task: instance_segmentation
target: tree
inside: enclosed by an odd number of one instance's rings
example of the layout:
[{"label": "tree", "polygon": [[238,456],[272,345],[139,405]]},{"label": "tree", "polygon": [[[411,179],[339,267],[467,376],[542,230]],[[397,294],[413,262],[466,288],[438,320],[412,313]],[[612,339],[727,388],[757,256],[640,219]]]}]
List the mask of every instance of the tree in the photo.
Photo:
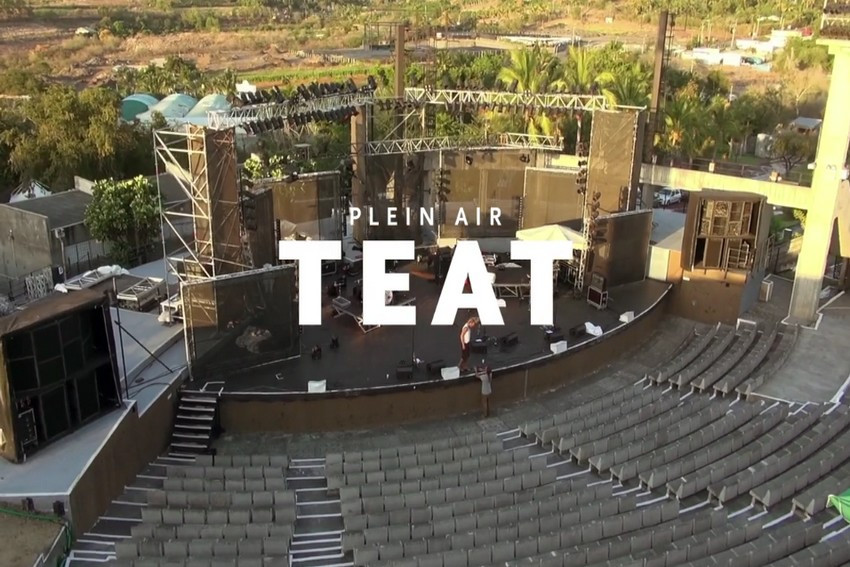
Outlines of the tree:
[{"label": "tree", "polygon": [[4,133],[4,142],[12,148],[8,161],[15,173],[22,179],[39,179],[55,189],[64,189],[72,186],[75,174],[92,180],[110,177],[126,177],[150,172],[154,165],[151,133],[148,128],[124,123],[120,121],[120,99],[115,91],[104,88],[89,88],[79,92],[68,86],[52,85],[41,93],[34,95],[20,107],[21,119],[13,130]]},{"label": "tree", "polygon": [[785,168],[785,176],[787,177],[793,168],[802,163],[807,163],[814,159],[817,148],[817,137],[815,136],[802,134],[791,130],[784,130],[775,136],[771,149],[771,156],[782,161]]},{"label": "tree", "polygon": [[706,122],[705,109],[696,97],[680,96],[666,102],[664,110],[664,129],[657,136],[656,143],[661,150],[674,156],[691,158],[696,155],[702,144],[703,132]]},{"label": "tree", "polygon": [[648,106],[650,101],[650,92],[651,72],[638,61],[628,67],[620,69],[614,76],[612,81],[607,87],[617,105],[624,106],[632,106],[641,107]]},{"label": "tree", "polygon": [[[502,68],[498,76],[499,80],[506,84],[516,83],[516,91],[522,93],[526,92],[533,93],[543,92],[550,87],[562,86],[563,82],[559,77],[558,62],[552,55],[543,51],[538,44],[531,48],[512,51],[510,57],[510,64]],[[526,130],[531,135],[550,135],[554,129],[551,119],[545,114],[534,114],[530,109],[525,111]]]},{"label": "tree", "polygon": [[120,263],[124,264],[133,260],[150,245],[160,230],[160,215],[161,197],[158,190],[150,180],[141,175],[131,179],[116,181],[112,178],[96,182],[93,188],[93,198],[85,213],[85,224],[94,238],[110,243],[112,256]]}]

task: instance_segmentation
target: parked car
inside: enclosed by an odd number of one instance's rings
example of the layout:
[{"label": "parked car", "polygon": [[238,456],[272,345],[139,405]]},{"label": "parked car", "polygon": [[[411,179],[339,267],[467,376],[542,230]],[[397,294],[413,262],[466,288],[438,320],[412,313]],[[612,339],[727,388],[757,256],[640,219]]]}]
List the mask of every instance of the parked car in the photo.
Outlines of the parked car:
[{"label": "parked car", "polygon": [[666,207],[681,202],[683,199],[683,193],[680,189],[664,188],[655,193],[654,199],[654,205],[657,206]]}]

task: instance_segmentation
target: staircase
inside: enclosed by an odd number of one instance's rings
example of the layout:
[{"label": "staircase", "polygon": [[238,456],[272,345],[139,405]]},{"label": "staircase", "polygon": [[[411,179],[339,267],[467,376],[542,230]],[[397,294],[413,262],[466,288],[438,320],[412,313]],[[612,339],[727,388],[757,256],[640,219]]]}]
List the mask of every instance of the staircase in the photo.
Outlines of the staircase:
[{"label": "staircase", "polygon": [[194,460],[197,455],[209,453],[213,440],[220,434],[218,404],[220,392],[213,392],[182,390],[178,394],[178,408],[168,454],[172,459]]},{"label": "staircase", "polygon": [[354,564],[342,553],[341,535],[344,530],[339,497],[335,489],[331,494],[327,487],[323,457],[312,459],[291,459],[286,479],[288,489],[296,491],[296,520],[290,552],[292,567],[350,567]]}]

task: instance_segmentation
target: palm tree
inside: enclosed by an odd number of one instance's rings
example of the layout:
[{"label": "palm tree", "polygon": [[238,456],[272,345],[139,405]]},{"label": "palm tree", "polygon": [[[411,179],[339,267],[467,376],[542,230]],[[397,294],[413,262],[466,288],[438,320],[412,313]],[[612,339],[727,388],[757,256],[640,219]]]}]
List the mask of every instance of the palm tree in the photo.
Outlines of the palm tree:
[{"label": "palm tree", "polygon": [[607,85],[615,104],[621,106],[627,106],[644,107],[648,105],[650,100],[650,90],[651,74],[649,70],[639,62],[635,62],[630,66],[622,70],[615,75],[612,82]]},{"label": "palm tree", "polygon": [[[614,97],[612,92],[604,86],[614,81],[614,75],[609,71],[599,71],[597,63],[595,53],[585,48],[570,46],[567,57],[563,67],[562,82],[572,94],[601,94],[613,101]],[[577,131],[576,147],[578,147],[581,141],[583,112],[577,111],[576,118],[578,126]]]},{"label": "palm tree", "polygon": [[714,96],[709,103],[708,108],[711,118],[713,145],[713,154],[712,159],[716,159],[719,149],[728,144],[729,153],[731,153],[733,141],[742,133],[742,127],[735,112],[732,108],[732,103],[726,98],[722,96]]},{"label": "palm tree", "polygon": [[686,96],[680,96],[667,101],[664,110],[664,130],[657,134],[656,144],[663,150],[672,155],[692,159],[699,148],[705,123],[704,108],[696,97]]},{"label": "palm tree", "polygon": [[[531,48],[515,50],[510,53],[510,62],[508,66],[501,68],[497,78],[505,84],[512,84],[516,81],[516,91],[522,93],[538,93],[543,92],[549,87],[562,86],[558,78],[558,62],[552,55],[542,50],[538,44]],[[535,115],[532,110],[527,110],[524,115],[528,134],[534,136],[541,135],[551,135],[553,128],[553,122],[546,114]]]}]

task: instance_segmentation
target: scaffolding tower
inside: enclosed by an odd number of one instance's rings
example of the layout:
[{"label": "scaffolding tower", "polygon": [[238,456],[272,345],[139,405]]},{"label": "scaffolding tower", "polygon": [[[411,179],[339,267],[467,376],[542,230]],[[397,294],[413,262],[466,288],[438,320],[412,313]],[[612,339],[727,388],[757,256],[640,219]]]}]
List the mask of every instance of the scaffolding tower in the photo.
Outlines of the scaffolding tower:
[{"label": "scaffolding tower", "polygon": [[161,207],[163,250],[169,270],[185,283],[243,271],[250,268],[250,262],[246,261],[245,237],[240,217],[240,190],[233,128],[218,130],[191,125],[154,131],[154,143],[158,184],[162,184],[166,174],[170,175],[183,191],[185,199]]}]

